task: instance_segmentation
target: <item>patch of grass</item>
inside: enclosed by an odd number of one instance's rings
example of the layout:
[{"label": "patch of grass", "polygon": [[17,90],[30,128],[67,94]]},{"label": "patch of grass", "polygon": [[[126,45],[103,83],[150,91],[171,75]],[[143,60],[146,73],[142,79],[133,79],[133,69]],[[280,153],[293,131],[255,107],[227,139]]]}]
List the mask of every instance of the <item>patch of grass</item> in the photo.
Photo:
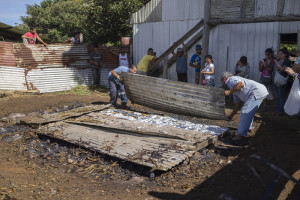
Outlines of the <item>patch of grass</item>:
[{"label": "patch of grass", "polygon": [[56,94],[63,95],[69,94],[84,95],[92,95],[96,93],[97,94],[103,95],[107,95],[109,92],[107,88],[101,86],[93,85],[95,84],[91,84],[87,86],[78,85],[72,88],[68,91],[59,92]]}]

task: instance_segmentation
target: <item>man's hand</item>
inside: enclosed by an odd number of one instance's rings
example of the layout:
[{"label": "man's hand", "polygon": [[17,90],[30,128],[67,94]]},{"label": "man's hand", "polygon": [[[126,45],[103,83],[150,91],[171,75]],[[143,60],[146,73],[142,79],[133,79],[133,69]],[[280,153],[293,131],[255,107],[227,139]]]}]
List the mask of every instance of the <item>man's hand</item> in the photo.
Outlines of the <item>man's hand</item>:
[{"label": "man's hand", "polygon": [[229,96],[231,91],[232,90],[225,90],[224,92],[224,96]]},{"label": "man's hand", "polygon": [[229,115],[227,118],[228,121],[231,121],[233,117],[232,115]]}]

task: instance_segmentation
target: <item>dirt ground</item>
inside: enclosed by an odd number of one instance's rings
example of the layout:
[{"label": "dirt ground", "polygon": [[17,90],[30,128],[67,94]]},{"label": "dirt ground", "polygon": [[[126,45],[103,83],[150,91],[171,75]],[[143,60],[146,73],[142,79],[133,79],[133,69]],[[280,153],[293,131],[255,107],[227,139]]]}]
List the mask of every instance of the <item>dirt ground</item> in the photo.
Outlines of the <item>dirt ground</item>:
[{"label": "dirt ground", "polygon": [[[155,178],[151,173],[150,169],[103,155],[63,142],[40,136],[35,133],[35,129],[14,122],[15,116],[35,112],[39,113],[77,106],[108,102],[109,98],[107,92],[94,92],[88,95],[77,95],[66,93],[43,94],[39,95],[0,93],[0,150],[0,199],[103,199],[148,199],[245,199],[263,199],[264,195],[269,195],[265,192],[270,190],[273,199],[300,199],[300,186],[294,184],[282,175],[272,188],[272,184],[278,172],[250,155],[256,154],[283,170],[289,175],[299,180],[300,176],[300,118],[294,118],[287,116],[273,116],[274,102],[269,102],[269,111],[256,114],[253,133],[250,138],[239,142],[233,142],[231,138],[236,129],[239,116],[235,116],[232,122],[190,118],[190,120],[230,127],[229,132],[222,137],[218,143],[198,152],[189,160],[167,172],[154,172]],[[161,113],[144,107],[135,105],[130,109]],[[264,183],[264,187],[249,167],[254,167]],[[227,115],[231,110],[230,105],[226,110]]]}]

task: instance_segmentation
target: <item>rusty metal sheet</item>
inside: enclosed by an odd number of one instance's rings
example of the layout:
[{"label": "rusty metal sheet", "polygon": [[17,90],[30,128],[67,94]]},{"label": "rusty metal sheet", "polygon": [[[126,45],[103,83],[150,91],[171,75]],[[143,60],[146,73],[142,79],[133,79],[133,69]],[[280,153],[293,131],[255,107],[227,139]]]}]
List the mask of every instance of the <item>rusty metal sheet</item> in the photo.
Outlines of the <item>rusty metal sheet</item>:
[{"label": "rusty metal sheet", "polygon": [[192,156],[196,152],[195,149],[191,142],[187,141],[158,137],[135,134],[135,135],[102,130],[100,129],[74,124],[70,124],[59,122],[60,123],[55,123],[39,128],[38,133],[46,135],[88,148],[102,153],[128,161],[150,167],[156,170],[161,170],[166,171],[179,164],[186,159]]},{"label": "rusty metal sheet", "polygon": [[103,110],[109,107],[111,105],[109,104],[105,104],[103,105],[93,105],[75,108],[74,109],[56,113],[37,116],[35,115],[34,117],[30,116],[27,116],[20,119],[21,123],[29,125],[41,125],[54,122],[61,121],[69,118],[78,117],[89,113]]},{"label": "rusty metal sheet", "polygon": [[[179,164],[191,156],[197,151],[216,141],[219,135],[199,131],[183,129],[177,126],[157,125],[136,120],[131,120],[121,119],[119,115],[107,115],[106,110],[103,106],[104,111],[96,112],[90,112],[74,118],[74,113],[77,113],[76,109],[64,112],[27,120],[26,123],[33,124],[45,124],[39,127],[38,133],[69,142],[105,154],[142,165],[150,167],[156,170],[161,170],[166,171]],[[148,115],[153,120],[153,115]],[[222,131],[225,132],[226,128]]]},{"label": "rusty metal sheet", "polygon": [[2,42],[1,40],[0,45],[0,66],[10,66],[15,67],[16,65],[14,54],[13,47],[13,43],[9,42]]},{"label": "rusty metal sheet", "polygon": [[128,73],[123,73],[124,83],[127,97],[134,103],[135,103],[159,110],[184,115],[188,115],[198,117],[202,117],[214,119],[226,119],[225,110],[225,99],[223,95],[223,90],[219,88],[208,87],[192,84],[151,77]]},{"label": "rusty metal sheet", "polygon": [[87,48],[87,44],[52,44],[45,47],[42,45],[33,45],[27,44],[14,43],[13,48],[15,56],[16,64],[19,67],[25,67],[23,68],[29,67],[34,68],[57,67],[88,67],[89,65],[88,61],[89,57]]}]

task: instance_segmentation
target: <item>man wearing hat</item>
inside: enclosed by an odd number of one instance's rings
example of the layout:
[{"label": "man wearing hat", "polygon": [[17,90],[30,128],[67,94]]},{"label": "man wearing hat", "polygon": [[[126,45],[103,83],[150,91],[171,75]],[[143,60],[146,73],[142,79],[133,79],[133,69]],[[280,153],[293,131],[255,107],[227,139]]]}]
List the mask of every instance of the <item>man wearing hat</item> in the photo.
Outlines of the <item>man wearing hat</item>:
[{"label": "man wearing hat", "polygon": [[201,45],[196,45],[195,49],[196,51],[196,53],[192,56],[189,64],[190,66],[195,68],[195,83],[199,85],[200,81],[200,76],[201,60],[201,52],[202,48]]},{"label": "man wearing hat", "polygon": [[178,48],[176,54],[175,54],[174,50],[172,53],[175,58],[176,56],[176,69],[178,80],[179,81],[183,82],[187,82],[187,52],[186,47],[183,42],[182,45],[183,48]]}]

